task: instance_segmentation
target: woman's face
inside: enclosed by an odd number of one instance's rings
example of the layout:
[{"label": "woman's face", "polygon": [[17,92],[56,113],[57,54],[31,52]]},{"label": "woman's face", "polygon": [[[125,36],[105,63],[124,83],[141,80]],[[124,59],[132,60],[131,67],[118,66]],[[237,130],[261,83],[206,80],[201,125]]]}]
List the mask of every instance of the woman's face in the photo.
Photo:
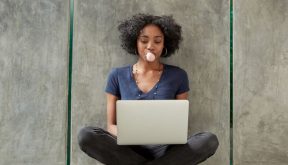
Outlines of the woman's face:
[{"label": "woman's face", "polygon": [[141,58],[145,60],[145,55],[149,52],[153,53],[156,57],[157,62],[158,61],[162,53],[162,51],[164,47],[164,36],[162,32],[158,26],[152,24],[144,27],[141,31],[139,37],[138,35],[137,43],[137,47],[138,53],[140,57]]}]

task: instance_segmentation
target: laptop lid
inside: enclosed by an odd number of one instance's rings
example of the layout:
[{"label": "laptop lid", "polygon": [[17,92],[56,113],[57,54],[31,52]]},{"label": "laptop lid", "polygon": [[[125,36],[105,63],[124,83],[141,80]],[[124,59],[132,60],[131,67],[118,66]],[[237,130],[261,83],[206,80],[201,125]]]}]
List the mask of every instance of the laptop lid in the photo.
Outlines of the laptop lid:
[{"label": "laptop lid", "polygon": [[184,144],[187,142],[188,122],[188,118],[189,104],[188,100],[118,100],[116,103],[117,131],[117,144],[122,145],[134,145],[157,144]]}]

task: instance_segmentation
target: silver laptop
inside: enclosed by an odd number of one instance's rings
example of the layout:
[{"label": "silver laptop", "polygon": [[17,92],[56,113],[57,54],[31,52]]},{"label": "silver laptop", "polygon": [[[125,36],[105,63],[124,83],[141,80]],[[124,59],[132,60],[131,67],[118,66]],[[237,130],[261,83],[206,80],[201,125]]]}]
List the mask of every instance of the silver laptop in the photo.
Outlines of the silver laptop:
[{"label": "silver laptop", "polygon": [[161,144],[184,144],[187,142],[188,122],[189,103],[188,100],[118,100],[116,103],[117,129],[117,145],[138,145]]}]

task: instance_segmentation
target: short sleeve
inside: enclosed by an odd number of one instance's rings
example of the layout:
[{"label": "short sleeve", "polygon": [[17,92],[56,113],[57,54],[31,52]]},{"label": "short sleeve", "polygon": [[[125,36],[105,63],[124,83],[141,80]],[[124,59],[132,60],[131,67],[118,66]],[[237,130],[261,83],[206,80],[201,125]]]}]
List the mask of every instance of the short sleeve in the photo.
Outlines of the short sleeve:
[{"label": "short sleeve", "polygon": [[181,70],[183,71],[180,75],[182,76],[178,79],[182,81],[179,82],[181,82],[178,89],[176,93],[177,95],[188,91],[190,90],[189,85],[189,81],[188,76],[186,72],[187,71]]},{"label": "short sleeve", "polygon": [[107,83],[106,87],[105,92],[109,93],[118,97],[120,97],[120,91],[119,89],[118,74],[116,67],[115,69],[112,69],[112,70],[109,74],[107,81]]}]

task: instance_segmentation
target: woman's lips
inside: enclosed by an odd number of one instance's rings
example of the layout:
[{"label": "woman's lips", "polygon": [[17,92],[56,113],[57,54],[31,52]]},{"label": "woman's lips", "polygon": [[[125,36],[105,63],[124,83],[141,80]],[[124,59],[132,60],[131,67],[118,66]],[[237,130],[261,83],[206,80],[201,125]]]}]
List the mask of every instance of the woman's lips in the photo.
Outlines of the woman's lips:
[{"label": "woman's lips", "polygon": [[147,61],[152,62],[155,60],[155,55],[153,53],[149,52],[145,55]]}]

